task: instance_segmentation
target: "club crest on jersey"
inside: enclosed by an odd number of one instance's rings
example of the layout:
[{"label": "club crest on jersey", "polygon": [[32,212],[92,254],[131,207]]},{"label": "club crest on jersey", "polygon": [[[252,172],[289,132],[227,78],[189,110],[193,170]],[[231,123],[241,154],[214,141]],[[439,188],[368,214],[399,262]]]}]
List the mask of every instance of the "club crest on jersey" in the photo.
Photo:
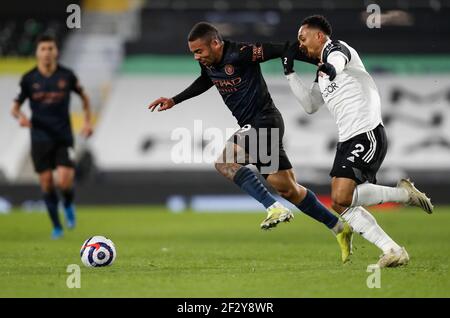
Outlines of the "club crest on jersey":
[{"label": "club crest on jersey", "polygon": [[60,79],[57,84],[59,89],[64,89],[66,87],[67,83],[64,79]]},{"label": "club crest on jersey", "polygon": [[226,66],[225,64],[224,70],[226,74],[230,76],[234,74],[234,67],[232,65],[228,64]]}]

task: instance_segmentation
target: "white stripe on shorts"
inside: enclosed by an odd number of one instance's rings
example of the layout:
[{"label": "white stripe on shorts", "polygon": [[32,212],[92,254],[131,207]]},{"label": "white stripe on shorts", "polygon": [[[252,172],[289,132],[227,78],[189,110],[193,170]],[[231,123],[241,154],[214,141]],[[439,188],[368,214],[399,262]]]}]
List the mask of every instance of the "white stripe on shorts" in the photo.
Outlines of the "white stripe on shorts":
[{"label": "white stripe on shorts", "polygon": [[375,137],[373,131],[370,131],[366,133],[368,138],[370,141],[370,149],[362,159],[367,163],[369,163],[373,158],[376,150],[377,142]]}]

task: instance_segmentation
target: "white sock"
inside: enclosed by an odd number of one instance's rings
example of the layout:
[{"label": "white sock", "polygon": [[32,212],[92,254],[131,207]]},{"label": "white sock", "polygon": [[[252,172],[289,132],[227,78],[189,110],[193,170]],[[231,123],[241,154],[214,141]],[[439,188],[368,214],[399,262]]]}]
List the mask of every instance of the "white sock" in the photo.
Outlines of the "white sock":
[{"label": "white sock", "polygon": [[402,248],[389,237],[377,223],[376,219],[372,215],[371,213],[366,210],[362,207],[353,207],[348,209],[342,216],[348,223],[352,227],[355,232],[357,232],[367,240],[375,245],[379,248],[385,253],[392,249],[396,250]]},{"label": "white sock", "polygon": [[343,231],[344,227],[344,223],[339,219],[335,226],[331,229],[334,234],[336,235]]},{"label": "white sock", "polygon": [[366,184],[361,184],[356,187],[353,193],[353,200],[351,205],[352,207],[363,206],[370,206],[380,204],[385,202],[389,202],[406,203],[409,201],[409,195],[407,191],[402,188],[382,186],[368,183],[364,183]]}]

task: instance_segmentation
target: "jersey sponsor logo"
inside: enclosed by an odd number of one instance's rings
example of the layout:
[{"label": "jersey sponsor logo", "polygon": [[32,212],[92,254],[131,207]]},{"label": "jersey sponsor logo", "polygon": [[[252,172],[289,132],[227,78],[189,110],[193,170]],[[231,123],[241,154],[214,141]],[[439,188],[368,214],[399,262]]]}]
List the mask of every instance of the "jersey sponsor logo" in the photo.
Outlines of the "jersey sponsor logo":
[{"label": "jersey sponsor logo", "polygon": [[224,80],[213,80],[214,85],[216,86],[220,94],[231,93],[235,92],[239,89],[235,86],[238,86],[242,81],[242,77],[238,77],[236,78]]},{"label": "jersey sponsor logo", "polygon": [[334,82],[333,82],[325,88],[322,92],[323,97],[325,98],[327,97],[334,92],[340,87]]},{"label": "jersey sponsor logo", "polygon": [[48,104],[57,103],[61,101],[65,98],[66,94],[63,90],[62,92],[37,92],[32,94],[31,98],[33,101],[40,102],[44,104]]},{"label": "jersey sponsor logo", "polygon": [[227,64],[226,66],[225,64],[224,70],[226,74],[230,76],[234,74],[234,69],[233,65],[229,64]]},{"label": "jersey sponsor logo", "polygon": [[41,86],[40,85],[39,83],[34,83],[33,82],[32,87],[34,90],[39,90]]}]

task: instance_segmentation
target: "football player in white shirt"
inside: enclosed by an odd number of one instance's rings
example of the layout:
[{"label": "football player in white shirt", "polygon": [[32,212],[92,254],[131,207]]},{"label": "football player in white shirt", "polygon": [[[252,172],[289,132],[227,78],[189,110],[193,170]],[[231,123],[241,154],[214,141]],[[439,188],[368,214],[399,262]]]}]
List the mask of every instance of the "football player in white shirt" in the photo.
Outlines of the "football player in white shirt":
[{"label": "football player in white shirt", "polygon": [[[362,206],[369,206],[387,202],[397,202],[417,206],[432,214],[433,206],[429,198],[423,193],[416,189],[410,181],[405,179],[400,180],[397,187],[391,187],[376,185],[376,174],[384,159],[387,149],[387,140],[381,117],[380,97],[376,85],[366,70],[357,52],[345,42],[330,39],[332,31],[331,26],[325,17],[316,15],[305,18],[298,32],[298,43],[294,43],[285,53],[282,59],[285,73],[292,91],[298,101],[308,114],[312,114],[325,104],[333,116],[338,126],[339,138],[335,159],[331,173],[332,201],[333,209],[337,212],[359,233],[366,239],[381,249],[383,253],[378,262],[381,267],[393,267],[407,264],[409,260],[406,250],[390,238],[377,223],[374,217]],[[294,58],[298,50],[303,50],[309,57],[320,60],[316,79],[311,88],[305,86],[293,69]]]}]

